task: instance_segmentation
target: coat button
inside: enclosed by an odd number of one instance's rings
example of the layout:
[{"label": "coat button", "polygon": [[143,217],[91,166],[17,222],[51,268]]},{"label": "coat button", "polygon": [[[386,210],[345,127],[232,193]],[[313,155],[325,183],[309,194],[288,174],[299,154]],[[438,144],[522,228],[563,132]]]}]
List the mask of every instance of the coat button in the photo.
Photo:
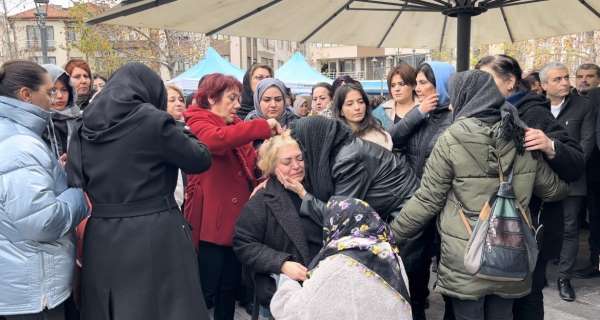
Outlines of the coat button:
[{"label": "coat button", "polygon": [[238,203],[238,199],[236,198],[232,198],[231,202],[232,200],[232,203],[237,204]]}]

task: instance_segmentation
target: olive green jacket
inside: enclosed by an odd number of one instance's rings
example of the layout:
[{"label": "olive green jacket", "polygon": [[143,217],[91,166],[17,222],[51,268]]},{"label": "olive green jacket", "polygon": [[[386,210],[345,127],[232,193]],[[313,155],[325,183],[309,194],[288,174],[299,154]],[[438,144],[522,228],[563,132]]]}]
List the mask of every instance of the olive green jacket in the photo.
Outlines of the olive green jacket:
[{"label": "olive green jacket", "polygon": [[532,193],[546,201],[556,201],[568,196],[568,185],[560,179],[543,160],[536,160],[530,152],[518,156],[513,143],[496,138],[500,127],[500,123],[491,126],[474,118],[464,118],[457,121],[440,136],[426,165],[420,187],[413,197],[409,200],[391,226],[400,249],[405,241],[416,234],[433,218],[437,216],[438,227],[441,238],[441,255],[436,290],[442,294],[464,300],[473,300],[492,294],[507,298],[519,298],[529,293],[531,286],[531,277],[519,282],[503,282],[480,279],[468,274],[464,266],[464,255],[469,236],[458,212],[461,205],[473,228],[476,224],[478,215],[485,202],[496,192],[499,185],[497,154],[499,155],[505,177],[509,172],[514,160],[513,188],[518,200],[524,208],[528,208]]}]

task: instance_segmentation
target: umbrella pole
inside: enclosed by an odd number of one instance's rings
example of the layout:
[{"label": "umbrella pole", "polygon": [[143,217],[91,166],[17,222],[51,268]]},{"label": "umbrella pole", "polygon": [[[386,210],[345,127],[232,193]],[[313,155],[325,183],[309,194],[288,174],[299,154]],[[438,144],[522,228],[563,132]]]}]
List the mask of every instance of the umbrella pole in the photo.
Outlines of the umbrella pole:
[{"label": "umbrella pole", "polygon": [[471,24],[472,15],[468,13],[458,13],[457,16],[457,72],[468,70],[470,65],[469,61],[470,59],[470,46]]}]

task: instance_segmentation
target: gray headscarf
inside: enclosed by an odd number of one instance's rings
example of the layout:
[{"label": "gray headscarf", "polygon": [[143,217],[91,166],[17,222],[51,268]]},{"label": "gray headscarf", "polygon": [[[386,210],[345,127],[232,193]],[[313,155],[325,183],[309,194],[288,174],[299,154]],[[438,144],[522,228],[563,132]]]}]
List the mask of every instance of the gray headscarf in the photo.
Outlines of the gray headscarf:
[{"label": "gray headscarf", "polygon": [[524,131],[528,126],[519,118],[518,111],[513,105],[507,102],[505,98],[499,91],[491,75],[485,72],[478,70],[473,70],[457,73],[451,78],[449,85],[450,102],[453,109],[453,122],[460,118],[476,118],[487,123],[493,124],[502,121],[501,137],[507,140],[512,140],[520,153],[524,152]]},{"label": "gray headscarf", "polygon": [[[277,79],[273,78],[265,78],[259,82],[256,89],[254,93],[254,105],[255,109],[246,116],[245,120],[251,120],[257,118],[265,118],[265,116],[262,112],[260,106],[260,102],[266,90],[272,87],[277,87],[281,91],[284,101],[285,101],[287,97],[285,84],[281,81]],[[294,113],[290,106],[284,106],[284,110],[281,116],[277,119],[283,128],[290,126],[288,125],[299,117],[294,114]]]}]

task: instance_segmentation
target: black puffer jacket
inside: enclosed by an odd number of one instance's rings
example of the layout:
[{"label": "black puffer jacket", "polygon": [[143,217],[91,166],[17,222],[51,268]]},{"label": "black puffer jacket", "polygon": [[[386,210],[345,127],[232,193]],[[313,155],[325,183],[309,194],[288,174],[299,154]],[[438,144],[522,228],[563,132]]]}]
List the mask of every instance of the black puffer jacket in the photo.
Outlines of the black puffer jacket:
[{"label": "black puffer jacket", "polygon": [[[391,136],[392,134],[395,149],[404,150],[409,164],[419,178],[422,176],[425,164],[438,138],[452,122],[451,117],[452,113],[449,109],[449,105],[444,105],[437,108],[431,112],[423,121],[411,128],[410,126],[394,126],[390,131]],[[410,113],[419,112],[418,108],[414,108]]]},{"label": "black puffer jacket", "polygon": [[[334,160],[331,171],[335,189],[332,196],[345,196],[357,198],[366,201],[382,218],[387,219],[391,213],[399,211],[406,200],[410,198],[418,186],[419,182],[412,169],[407,164],[406,156],[399,154],[395,154],[377,145],[358,138],[352,138],[333,156]],[[316,210],[324,213],[325,199],[321,201],[311,195],[307,194],[303,201],[301,211],[310,210]]]}]

